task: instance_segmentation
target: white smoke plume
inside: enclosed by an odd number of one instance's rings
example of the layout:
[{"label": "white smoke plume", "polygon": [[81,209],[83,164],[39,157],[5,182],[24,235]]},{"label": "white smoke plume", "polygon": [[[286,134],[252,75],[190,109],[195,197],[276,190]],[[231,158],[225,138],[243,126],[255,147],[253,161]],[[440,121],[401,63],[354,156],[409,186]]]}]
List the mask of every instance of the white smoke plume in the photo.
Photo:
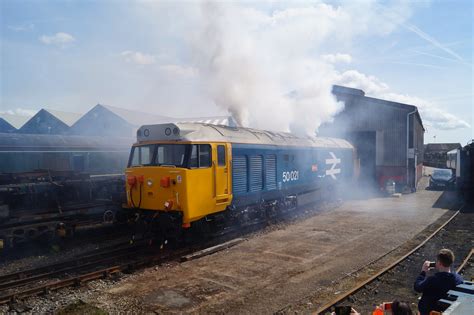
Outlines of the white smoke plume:
[{"label": "white smoke plume", "polygon": [[337,6],[318,3],[270,11],[241,5],[206,3],[201,6],[201,22],[192,40],[195,56],[193,65],[198,69],[209,96],[218,106],[227,110],[243,125],[274,130],[283,130],[299,133],[314,134],[321,123],[331,120],[336,113],[343,109],[343,104],[336,101],[331,92],[332,86],[340,74],[335,69],[335,63],[350,63],[352,59],[350,55],[342,53],[330,54],[323,50],[329,47],[347,47],[355,37],[362,34],[383,35],[388,33],[411,14],[409,6],[404,3],[386,7],[370,2],[350,2]]}]

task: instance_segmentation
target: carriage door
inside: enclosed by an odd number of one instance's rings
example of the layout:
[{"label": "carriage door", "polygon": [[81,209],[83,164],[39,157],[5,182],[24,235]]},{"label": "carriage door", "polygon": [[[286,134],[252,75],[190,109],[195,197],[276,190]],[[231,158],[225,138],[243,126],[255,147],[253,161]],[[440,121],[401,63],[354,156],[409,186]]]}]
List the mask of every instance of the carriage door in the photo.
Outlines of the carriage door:
[{"label": "carriage door", "polygon": [[213,163],[215,178],[215,188],[216,204],[228,203],[229,199],[229,170],[230,168],[229,163],[228,148],[226,144],[216,144],[216,153],[218,153],[213,156],[216,156]]}]

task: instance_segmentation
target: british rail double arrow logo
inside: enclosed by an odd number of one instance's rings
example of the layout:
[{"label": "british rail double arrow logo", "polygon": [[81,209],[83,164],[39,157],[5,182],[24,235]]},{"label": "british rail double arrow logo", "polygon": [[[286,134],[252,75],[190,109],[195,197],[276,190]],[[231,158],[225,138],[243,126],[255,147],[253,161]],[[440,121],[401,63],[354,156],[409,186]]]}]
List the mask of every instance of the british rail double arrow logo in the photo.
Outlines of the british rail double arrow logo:
[{"label": "british rail double arrow logo", "polygon": [[337,165],[341,163],[341,159],[337,158],[335,154],[333,152],[329,152],[329,153],[331,156],[331,158],[330,159],[326,159],[326,163],[327,165],[331,165],[331,168],[326,170],[326,175],[330,175],[335,181],[337,179],[335,175],[340,173],[341,171],[341,169],[340,168],[336,168]]}]

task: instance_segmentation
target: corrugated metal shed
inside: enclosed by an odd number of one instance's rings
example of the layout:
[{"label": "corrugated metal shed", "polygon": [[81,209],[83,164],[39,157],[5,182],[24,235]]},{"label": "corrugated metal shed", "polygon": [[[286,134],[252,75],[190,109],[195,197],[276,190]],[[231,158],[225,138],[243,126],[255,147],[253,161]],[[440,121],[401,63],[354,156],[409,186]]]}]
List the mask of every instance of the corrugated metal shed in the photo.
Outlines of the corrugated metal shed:
[{"label": "corrugated metal shed", "polygon": [[15,132],[16,130],[16,128],[14,127],[4,119],[0,117],[0,133],[8,133]]},{"label": "corrugated metal shed", "polygon": [[79,119],[71,126],[69,133],[74,135],[95,136],[110,136],[129,137],[133,137],[135,128],[133,124],[127,121],[127,116],[123,117],[112,111],[109,106],[98,104]]},{"label": "corrugated metal shed", "polygon": [[157,123],[167,121],[173,121],[174,119],[163,116],[129,110],[107,105],[97,104],[97,105],[75,122],[70,129],[71,134],[79,135],[110,136],[133,137],[138,127],[144,124]]},{"label": "corrugated metal shed", "polygon": [[414,170],[423,162],[423,141],[424,127],[416,106],[366,96],[364,91],[340,86],[333,86],[333,93],[339,101],[345,102],[345,109],[335,116],[333,122],[322,125],[319,130],[319,134],[326,136],[339,137],[347,139],[355,145],[361,159],[361,175],[380,182],[395,177],[399,182],[411,182],[410,178],[418,177],[421,173]]}]

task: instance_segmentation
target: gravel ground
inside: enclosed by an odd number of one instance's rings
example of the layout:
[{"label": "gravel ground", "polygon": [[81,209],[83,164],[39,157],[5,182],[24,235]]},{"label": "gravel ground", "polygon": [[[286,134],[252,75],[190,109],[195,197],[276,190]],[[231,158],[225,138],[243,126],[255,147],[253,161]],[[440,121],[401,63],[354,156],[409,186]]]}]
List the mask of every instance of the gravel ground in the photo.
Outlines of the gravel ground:
[{"label": "gravel ground", "polygon": [[[421,266],[425,260],[435,261],[437,252],[440,248],[448,248],[452,250],[457,258],[454,265],[454,269],[458,267],[474,246],[474,207],[467,207],[451,222],[423,247],[412,255],[399,265],[338,305],[351,305],[362,314],[367,314],[373,310],[374,306],[384,302],[388,302],[396,299],[411,303],[414,311],[417,309],[418,298],[422,295],[413,291],[413,282],[421,270]],[[466,280],[472,279],[473,266],[472,268],[473,259],[470,259],[471,263],[463,274]]]},{"label": "gravel ground", "polygon": [[[132,298],[114,301],[112,296],[104,292],[114,288],[119,283],[126,281],[136,281],[137,276],[145,276],[177,266],[178,262],[167,263],[132,274],[118,274],[111,278],[89,282],[81,287],[69,288],[51,292],[46,296],[31,297],[10,305],[0,305],[0,314],[15,312],[21,313],[25,312],[35,314],[42,313],[83,314],[130,313],[137,313],[141,300]],[[21,269],[57,262],[80,256],[88,251],[111,245],[111,241],[101,241],[95,243],[85,244],[60,252],[54,252],[47,248],[35,249],[42,254],[35,254],[24,250],[19,255],[24,258],[18,259],[10,258],[8,262],[0,263],[0,272],[14,272]],[[288,225],[322,212],[332,210],[336,204],[321,204],[318,208],[304,211],[284,221],[272,224],[262,229],[249,233],[247,237],[258,237],[267,233],[284,228]],[[226,240],[226,236],[222,239]]]},{"label": "gravel ground", "polygon": [[[440,197],[443,192],[423,191],[399,198],[375,198],[368,200],[355,200],[345,203],[336,209],[320,213],[302,220],[250,237],[246,241],[227,250],[189,262],[151,268],[124,278],[115,284],[105,283],[104,287],[96,288],[94,283],[89,284],[94,293],[74,291],[76,298],[111,313],[129,312],[144,313],[210,313],[269,314],[280,310],[284,313],[309,312],[320,304],[330,300],[336,291],[351,288],[362,276],[370,274],[363,268],[371,262],[384,262],[370,265],[371,271],[375,272],[406,252],[403,245],[411,241],[428,225],[433,231],[445,218],[439,220],[453,203]],[[410,245],[414,246],[421,240],[417,239]]]}]

